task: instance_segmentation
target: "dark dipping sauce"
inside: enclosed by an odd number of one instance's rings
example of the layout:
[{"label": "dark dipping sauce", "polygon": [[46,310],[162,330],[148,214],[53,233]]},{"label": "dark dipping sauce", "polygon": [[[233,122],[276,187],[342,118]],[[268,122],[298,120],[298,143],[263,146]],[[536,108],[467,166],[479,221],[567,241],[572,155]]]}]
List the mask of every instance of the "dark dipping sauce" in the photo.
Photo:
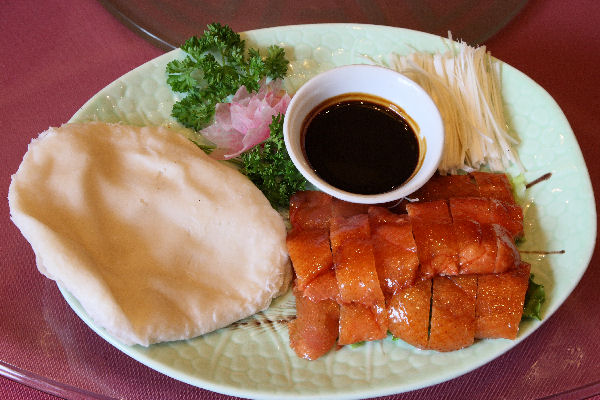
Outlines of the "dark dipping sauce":
[{"label": "dark dipping sauce", "polygon": [[383,100],[374,96],[359,94],[345,94],[328,100],[315,108],[305,119],[302,130],[303,146],[304,155],[316,174],[326,182],[339,189],[358,194],[379,194],[393,190],[407,181],[416,170],[420,156],[419,141],[413,129],[404,117]]}]

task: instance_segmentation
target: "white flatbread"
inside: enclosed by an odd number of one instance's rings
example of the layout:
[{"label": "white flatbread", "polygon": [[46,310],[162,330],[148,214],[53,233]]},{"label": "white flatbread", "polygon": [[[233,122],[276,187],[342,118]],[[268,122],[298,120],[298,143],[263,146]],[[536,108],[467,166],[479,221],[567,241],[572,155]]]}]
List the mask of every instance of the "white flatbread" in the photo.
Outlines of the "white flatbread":
[{"label": "white flatbread", "polygon": [[9,191],[10,216],[34,249],[40,272],[59,283],[77,298],[89,316],[100,326],[123,343],[147,345],[158,342],[191,338],[228,325],[268,307],[272,299],[287,288],[291,274],[285,242],[286,230],[283,220],[259,190],[244,176],[234,169],[212,159],[184,137],[166,128],[156,127],[137,127],[93,122],[85,124],[68,124],[48,130],[32,141],[17,172],[13,176]]}]

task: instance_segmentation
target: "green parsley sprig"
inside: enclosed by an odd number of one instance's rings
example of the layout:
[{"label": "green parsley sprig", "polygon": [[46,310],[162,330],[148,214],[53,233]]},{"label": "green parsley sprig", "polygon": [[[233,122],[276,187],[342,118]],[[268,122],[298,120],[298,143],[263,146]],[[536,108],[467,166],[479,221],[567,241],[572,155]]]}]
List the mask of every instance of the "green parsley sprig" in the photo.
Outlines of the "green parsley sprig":
[{"label": "green parsley sprig", "polygon": [[296,168],[288,155],[283,136],[283,114],[273,116],[270,126],[270,137],[261,145],[256,146],[250,150],[241,154],[242,165],[241,172],[249,178],[264,194],[275,209],[285,208],[289,207],[289,199],[297,191],[305,190],[306,180]]},{"label": "green parsley sprig", "polygon": [[243,85],[251,92],[258,91],[261,79],[268,77],[274,79],[283,78],[287,72],[288,62],[283,49],[275,45],[268,47],[266,56],[261,56],[258,50],[251,48],[246,52],[245,41],[227,25],[215,23],[208,25],[204,33],[200,38],[195,36],[187,40],[181,49],[187,53],[186,59],[170,61],[167,66],[167,82],[174,91],[187,95],[173,106],[172,116],[185,126],[197,131],[209,124],[212,120],[217,103],[224,102]]}]

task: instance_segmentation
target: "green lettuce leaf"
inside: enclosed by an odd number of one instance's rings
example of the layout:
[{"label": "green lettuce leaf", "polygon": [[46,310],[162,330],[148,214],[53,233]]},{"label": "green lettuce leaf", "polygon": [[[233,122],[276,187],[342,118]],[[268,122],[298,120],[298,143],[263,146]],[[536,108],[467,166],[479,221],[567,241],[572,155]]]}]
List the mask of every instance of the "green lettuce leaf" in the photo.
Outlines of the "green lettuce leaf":
[{"label": "green lettuce leaf", "polygon": [[545,301],[545,293],[544,286],[534,282],[534,276],[532,273],[530,276],[528,289],[526,293],[524,305],[524,310],[522,318],[533,318],[541,320],[541,316],[540,311],[542,306]]}]

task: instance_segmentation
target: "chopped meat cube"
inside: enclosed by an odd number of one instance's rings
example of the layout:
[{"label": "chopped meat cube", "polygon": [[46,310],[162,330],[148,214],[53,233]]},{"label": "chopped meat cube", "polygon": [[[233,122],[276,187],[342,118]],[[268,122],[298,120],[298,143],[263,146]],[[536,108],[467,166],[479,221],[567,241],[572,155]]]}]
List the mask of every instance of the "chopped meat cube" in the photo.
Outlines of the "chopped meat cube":
[{"label": "chopped meat cube", "polygon": [[317,191],[301,191],[294,194],[290,199],[289,219],[293,227],[297,229],[312,229],[316,228],[328,230],[331,218],[331,209],[332,197],[325,193]]},{"label": "chopped meat cube", "polygon": [[493,272],[496,273],[502,273],[515,268],[520,264],[520,254],[508,231],[500,225],[492,224],[491,227],[493,229],[497,239],[497,255],[495,265]]},{"label": "chopped meat cube", "polygon": [[419,264],[416,245],[412,233],[412,224],[406,215],[394,214],[382,207],[369,207],[369,218],[375,263],[381,287],[385,295],[390,295],[405,287],[413,284],[416,278]]},{"label": "chopped meat cube", "polygon": [[344,201],[333,197],[331,204],[331,214],[333,218],[338,217],[345,217],[345,218],[360,214],[366,214],[369,207],[369,205],[365,204],[360,204]]},{"label": "chopped meat cube", "polygon": [[409,197],[413,199],[417,199],[422,202],[426,201],[445,200],[456,197],[465,197],[478,196],[479,194],[478,188],[473,178],[468,175],[448,175],[444,176],[438,175],[434,175],[427,183]]},{"label": "chopped meat cube", "polygon": [[454,227],[459,249],[459,256],[460,274],[492,273],[495,269],[498,243],[497,238],[493,229],[490,225],[482,225],[475,221],[469,220],[454,220]]},{"label": "chopped meat cube", "polygon": [[296,302],[297,318],[288,324],[290,344],[291,347],[299,357],[311,360],[315,360],[328,352],[335,344],[339,330],[339,319],[340,315],[339,306],[335,301],[329,300],[314,302],[303,296],[295,290]]},{"label": "chopped meat cube", "polygon": [[447,200],[438,200],[440,201],[423,202],[419,202],[408,204],[406,207],[407,212],[411,220],[426,221],[434,221],[438,222],[451,223],[452,219]]},{"label": "chopped meat cube", "polygon": [[472,276],[463,275],[454,277],[447,277],[441,276],[433,279],[433,290],[429,341],[428,348],[439,351],[453,351],[469,346],[474,343],[475,327],[475,302],[477,291],[477,276]]},{"label": "chopped meat cube", "polygon": [[517,335],[520,321],[522,317],[525,296],[529,283],[530,265],[522,262],[519,268],[500,274],[479,275],[478,280],[478,285],[476,307],[476,323],[475,338],[498,338],[515,339]]},{"label": "chopped meat cube", "polygon": [[408,214],[412,224],[412,229],[420,264],[420,276],[430,278],[436,275],[458,275],[458,244],[455,236],[452,222],[446,201],[435,201],[424,203],[415,203],[407,205]]},{"label": "chopped meat cube", "polygon": [[392,295],[387,305],[388,309],[389,329],[394,336],[418,348],[426,349],[428,341],[428,329],[429,327],[432,280],[418,281],[415,285],[407,287]]},{"label": "chopped meat cube", "polygon": [[386,310],[384,302],[371,306],[356,303],[340,304],[339,336],[338,345],[344,345],[367,341],[378,340],[386,337],[388,328]]},{"label": "chopped meat cube", "polygon": [[454,219],[461,219],[474,220],[482,224],[497,224],[502,226],[508,230],[513,238],[519,237],[523,235],[523,213],[521,207],[515,204],[505,203],[496,199],[480,198],[470,197],[472,198],[456,198],[450,199],[450,208],[451,214]]},{"label": "chopped meat cube", "polygon": [[359,214],[347,218],[341,217],[337,217],[331,220],[330,235],[331,249],[335,252],[338,246],[349,238],[356,239],[362,239],[369,240],[371,235],[369,222],[367,214]]},{"label": "chopped meat cube", "polygon": [[510,235],[506,229],[499,225],[495,224],[480,224],[475,221],[465,220],[455,220],[454,225],[459,251],[460,274],[479,274],[500,273],[515,268],[520,262],[520,255]]},{"label": "chopped meat cube", "polygon": [[379,285],[370,235],[370,228],[367,214],[360,214],[349,218],[338,217],[332,220],[330,235],[332,247],[335,272],[340,292],[340,300],[345,303],[356,302],[371,306],[384,301],[383,294]]},{"label": "chopped meat cube", "polygon": [[288,250],[297,279],[297,283],[299,290],[304,290],[307,284],[324,271],[332,268],[333,262],[329,240],[329,231],[326,229],[310,229],[306,230],[294,229],[288,233],[286,241]]},{"label": "chopped meat cube", "polygon": [[355,302],[370,306],[384,301],[384,297],[381,289],[379,285],[379,281],[376,270],[372,244],[370,240],[360,239],[347,239],[341,244],[333,254],[335,271],[340,295],[340,301],[346,303]]},{"label": "chopped meat cube", "polygon": [[305,288],[303,292],[303,295],[313,301],[318,301],[328,299],[338,301],[339,299],[339,290],[334,269],[329,269],[312,280]]},{"label": "chopped meat cube", "polygon": [[[474,179],[478,188],[479,194],[474,196],[495,199],[509,203],[515,203],[511,185],[506,174],[499,173],[473,172],[470,174]],[[462,197],[469,197],[467,196],[459,196]]]},{"label": "chopped meat cube", "polygon": [[408,214],[397,214],[392,212],[388,209],[384,207],[378,206],[370,206],[368,209],[368,213],[369,223],[371,227],[375,224],[396,223],[401,223],[408,220]]}]

